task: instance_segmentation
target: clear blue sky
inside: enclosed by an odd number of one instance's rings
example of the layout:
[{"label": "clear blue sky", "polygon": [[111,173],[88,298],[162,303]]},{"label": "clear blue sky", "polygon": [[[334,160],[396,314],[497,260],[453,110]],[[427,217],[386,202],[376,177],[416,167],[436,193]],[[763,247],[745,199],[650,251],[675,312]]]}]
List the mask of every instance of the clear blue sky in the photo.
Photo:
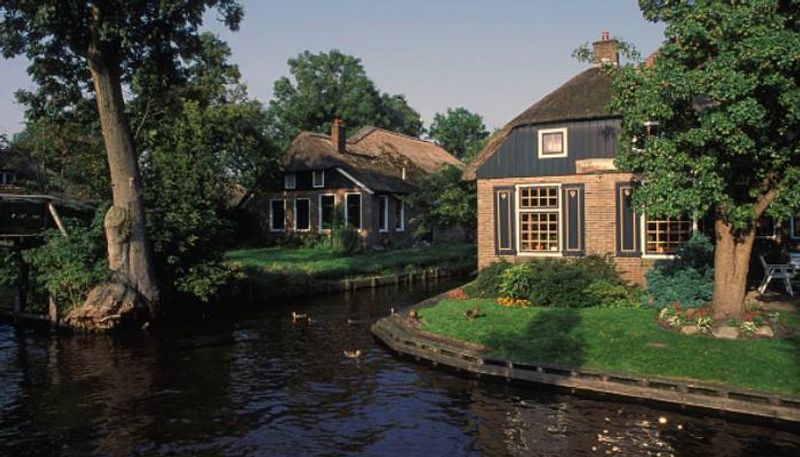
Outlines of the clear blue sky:
[{"label": "clear blue sky", "polygon": [[[435,113],[450,107],[463,106],[484,116],[488,127],[499,127],[587,65],[571,59],[572,50],[583,43],[597,40],[604,29],[635,44],[644,55],[656,49],[662,38],[663,25],[645,22],[635,0],[494,0],[490,1],[468,0],[244,0],[245,17],[239,33],[227,32],[215,22],[215,15],[210,13],[207,28],[220,34],[233,49],[233,61],[239,65],[251,96],[266,103],[270,99],[274,80],[288,73],[286,61],[304,50],[315,52],[336,48],[361,58],[368,74],[382,91],[405,94],[411,106],[421,113],[427,127]],[[0,60],[0,133],[15,133],[22,129],[22,108],[13,101],[14,90],[32,85],[25,72],[26,60]]]}]

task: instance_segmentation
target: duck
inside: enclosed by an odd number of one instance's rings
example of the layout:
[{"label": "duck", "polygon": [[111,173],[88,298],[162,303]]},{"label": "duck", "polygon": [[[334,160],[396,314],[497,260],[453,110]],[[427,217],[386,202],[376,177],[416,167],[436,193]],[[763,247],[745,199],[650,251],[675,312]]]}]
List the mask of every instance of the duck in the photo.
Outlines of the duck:
[{"label": "duck", "polygon": [[362,353],[363,352],[359,349],[352,351],[345,350],[343,353],[346,357],[353,359],[361,357]]},{"label": "duck", "polygon": [[307,315],[309,314],[301,314],[294,311],[293,310],[291,315],[292,319],[292,323],[311,323],[311,318]]},{"label": "duck", "polygon": [[479,307],[476,306],[471,309],[467,311],[464,313],[467,318],[471,321],[476,319],[477,318],[482,316],[481,312]]},{"label": "duck", "polygon": [[397,314],[397,313],[394,307],[391,307],[390,310],[390,316],[398,315]]}]

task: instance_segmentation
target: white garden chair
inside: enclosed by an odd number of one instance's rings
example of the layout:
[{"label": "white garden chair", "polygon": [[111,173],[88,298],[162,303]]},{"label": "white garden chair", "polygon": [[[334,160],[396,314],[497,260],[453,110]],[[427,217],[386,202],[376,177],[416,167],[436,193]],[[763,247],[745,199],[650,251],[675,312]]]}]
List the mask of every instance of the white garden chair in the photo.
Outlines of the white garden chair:
[{"label": "white garden chair", "polygon": [[764,278],[758,290],[760,294],[763,294],[771,281],[775,279],[784,281],[786,291],[792,298],[794,295],[793,289],[791,281],[794,277],[794,270],[792,264],[771,264],[767,263],[763,254],[758,256],[764,269]]}]

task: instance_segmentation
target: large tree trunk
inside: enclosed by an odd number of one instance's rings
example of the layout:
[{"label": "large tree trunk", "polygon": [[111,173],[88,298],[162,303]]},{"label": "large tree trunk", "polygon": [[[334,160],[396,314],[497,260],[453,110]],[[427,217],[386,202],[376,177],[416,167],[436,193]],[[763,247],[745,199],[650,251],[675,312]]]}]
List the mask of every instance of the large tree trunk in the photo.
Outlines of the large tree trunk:
[{"label": "large tree trunk", "polygon": [[99,37],[99,12],[95,10],[92,42],[88,54],[88,66],[92,76],[100,121],[108,159],[113,196],[113,204],[108,213],[105,221],[109,258],[109,268],[116,273],[117,278],[135,290],[147,301],[152,316],[156,313],[159,297],[159,293],[151,251],[147,238],[147,232],[138,165],[128,121],[124,111],[124,102],[121,85],[119,55],[112,45],[101,41]]},{"label": "large tree trunk", "polygon": [[746,233],[738,234],[734,231],[732,226],[718,215],[715,224],[716,240],[713,302],[712,304],[714,320],[741,319],[744,312],[744,304],[750,260],[755,237],[755,226],[751,227]]}]

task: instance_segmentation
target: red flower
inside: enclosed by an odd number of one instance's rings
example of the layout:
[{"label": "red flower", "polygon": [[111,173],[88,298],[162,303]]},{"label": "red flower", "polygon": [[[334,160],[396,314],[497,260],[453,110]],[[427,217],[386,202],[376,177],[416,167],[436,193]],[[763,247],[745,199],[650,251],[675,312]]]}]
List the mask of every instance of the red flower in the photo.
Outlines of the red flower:
[{"label": "red flower", "polygon": [[743,318],[744,320],[749,322],[753,321],[753,320],[756,315],[756,313],[752,311],[747,311],[746,313],[745,311]]}]

